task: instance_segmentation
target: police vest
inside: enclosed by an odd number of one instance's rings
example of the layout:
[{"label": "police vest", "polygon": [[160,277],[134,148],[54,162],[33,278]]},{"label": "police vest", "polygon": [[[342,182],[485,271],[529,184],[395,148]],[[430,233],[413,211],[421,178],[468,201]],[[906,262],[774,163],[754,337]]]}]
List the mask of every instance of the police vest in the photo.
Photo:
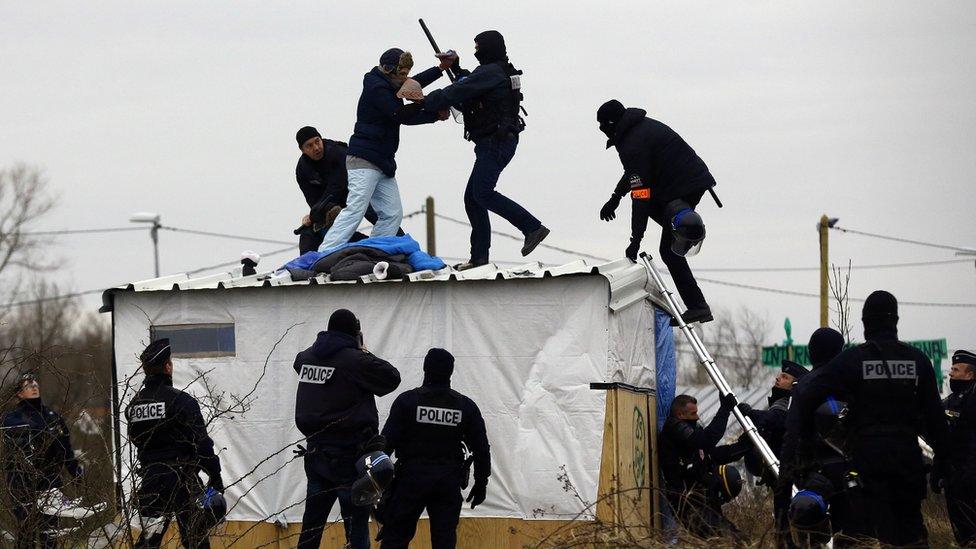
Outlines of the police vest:
[{"label": "police vest", "polygon": [[859,381],[854,393],[856,404],[851,410],[851,436],[856,437],[862,434],[889,435],[903,437],[916,436],[918,427],[916,414],[918,397],[919,368],[923,365],[917,361],[917,355],[908,347],[896,341],[870,341],[859,346],[856,354],[848,365],[857,368]]},{"label": "police vest", "polygon": [[464,118],[465,139],[474,140],[493,135],[504,136],[508,134],[517,134],[525,128],[525,121],[519,114],[523,97],[521,90],[520,76],[524,73],[514,68],[510,63],[504,62],[496,63],[504,72],[508,79],[505,89],[494,89],[478,97],[465,102],[462,106]]}]

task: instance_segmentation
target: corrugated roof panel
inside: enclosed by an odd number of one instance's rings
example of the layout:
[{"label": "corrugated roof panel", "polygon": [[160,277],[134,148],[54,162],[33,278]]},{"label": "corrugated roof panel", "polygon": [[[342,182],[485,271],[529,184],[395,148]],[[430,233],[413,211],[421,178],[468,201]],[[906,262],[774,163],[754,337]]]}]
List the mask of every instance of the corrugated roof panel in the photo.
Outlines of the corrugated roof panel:
[{"label": "corrugated roof panel", "polygon": [[[650,296],[647,289],[648,278],[644,267],[626,259],[605,263],[593,264],[581,259],[566,264],[547,268],[537,261],[503,269],[494,264],[490,264],[460,272],[447,268],[436,271],[426,270],[409,274],[404,280],[378,280],[371,274],[352,281],[333,281],[326,275],[319,275],[309,280],[293,281],[287,272],[277,276],[272,271],[243,277],[241,267],[228,271],[197,277],[181,274],[173,275],[137,282],[121,287],[111,289],[106,292],[129,291],[182,291],[221,288],[225,289],[309,285],[393,283],[402,282],[433,282],[489,280],[537,279],[573,275],[599,275],[606,278],[610,285],[610,309],[617,311]],[[110,299],[105,294],[103,311],[110,310]],[[652,295],[653,300],[660,305],[661,301]]]}]

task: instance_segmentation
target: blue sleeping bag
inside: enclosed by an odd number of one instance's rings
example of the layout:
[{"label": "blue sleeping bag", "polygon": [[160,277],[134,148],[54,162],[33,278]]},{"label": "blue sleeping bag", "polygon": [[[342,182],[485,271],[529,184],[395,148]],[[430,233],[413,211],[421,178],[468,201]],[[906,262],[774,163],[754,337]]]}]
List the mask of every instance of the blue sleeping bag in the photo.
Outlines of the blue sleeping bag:
[{"label": "blue sleeping bag", "polygon": [[347,248],[354,247],[367,247],[374,248],[391,255],[403,254],[407,256],[407,260],[415,271],[443,269],[446,265],[443,261],[422,251],[419,244],[407,233],[403,236],[390,236],[369,238],[335,247],[322,252],[316,251],[310,251],[287,263],[281,269],[292,269],[311,270],[314,264],[322,258]]}]

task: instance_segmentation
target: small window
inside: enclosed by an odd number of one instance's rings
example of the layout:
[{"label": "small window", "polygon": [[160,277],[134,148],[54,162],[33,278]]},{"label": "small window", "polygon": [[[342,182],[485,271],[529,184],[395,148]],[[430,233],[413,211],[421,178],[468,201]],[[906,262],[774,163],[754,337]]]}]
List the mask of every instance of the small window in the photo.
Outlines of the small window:
[{"label": "small window", "polygon": [[236,352],[235,329],[234,324],[189,324],[185,325],[163,325],[150,327],[151,339],[155,341],[167,337],[170,341],[172,356],[176,358],[205,358],[231,356],[235,356]]}]

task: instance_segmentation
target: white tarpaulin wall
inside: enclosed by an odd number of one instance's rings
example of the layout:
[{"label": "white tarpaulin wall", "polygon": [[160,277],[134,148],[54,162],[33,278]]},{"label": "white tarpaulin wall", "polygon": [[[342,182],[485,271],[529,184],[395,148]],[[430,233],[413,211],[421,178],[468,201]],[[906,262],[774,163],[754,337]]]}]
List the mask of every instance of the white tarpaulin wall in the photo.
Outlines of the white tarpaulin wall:
[{"label": "white tarpaulin wall", "polygon": [[[225,408],[233,405],[233,396],[252,395],[246,411],[231,411],[212,422],[210,432],[220,450],[224,480],[229,486],[230,520],[301,522],[306,479],[300,458],[294,461],[290,446],[303,440],[293,421],[297,376],[292,368],[295,354],[312,343],[334,309],[349,308],[361,319],[367,348],[400,369],[403,383],[395,393],[377,400],[381,428],[395,395],[421,384],[423,358],[430,347],[445,347],[457,357],[452,386],[477,402],[485,418],[492,450],[492,472],[486,502],[473,511],[465,507],[462,515],[525,518],[568,518],[583,508],[558,478],[563,470],[585,500],[596,501],[602,444],[605,393],[588,389],[592,381],[619,381],[653,387],[653,310],[644,299],[613,314],[608,307],[609,291],[605,277],[593,275],[524,280],[302,286],[211,290],[117,292],[114,304],[115,352],[122,409],[143,380],[137,357],[149,340],[149,325],[235,323],[236,351],[235,357],[174,360],[174,385],[199,397],[207,393],[201,375]],[[121,417],[123,479],[128,478],[131,452],[127,449],[125,419]]]}]

